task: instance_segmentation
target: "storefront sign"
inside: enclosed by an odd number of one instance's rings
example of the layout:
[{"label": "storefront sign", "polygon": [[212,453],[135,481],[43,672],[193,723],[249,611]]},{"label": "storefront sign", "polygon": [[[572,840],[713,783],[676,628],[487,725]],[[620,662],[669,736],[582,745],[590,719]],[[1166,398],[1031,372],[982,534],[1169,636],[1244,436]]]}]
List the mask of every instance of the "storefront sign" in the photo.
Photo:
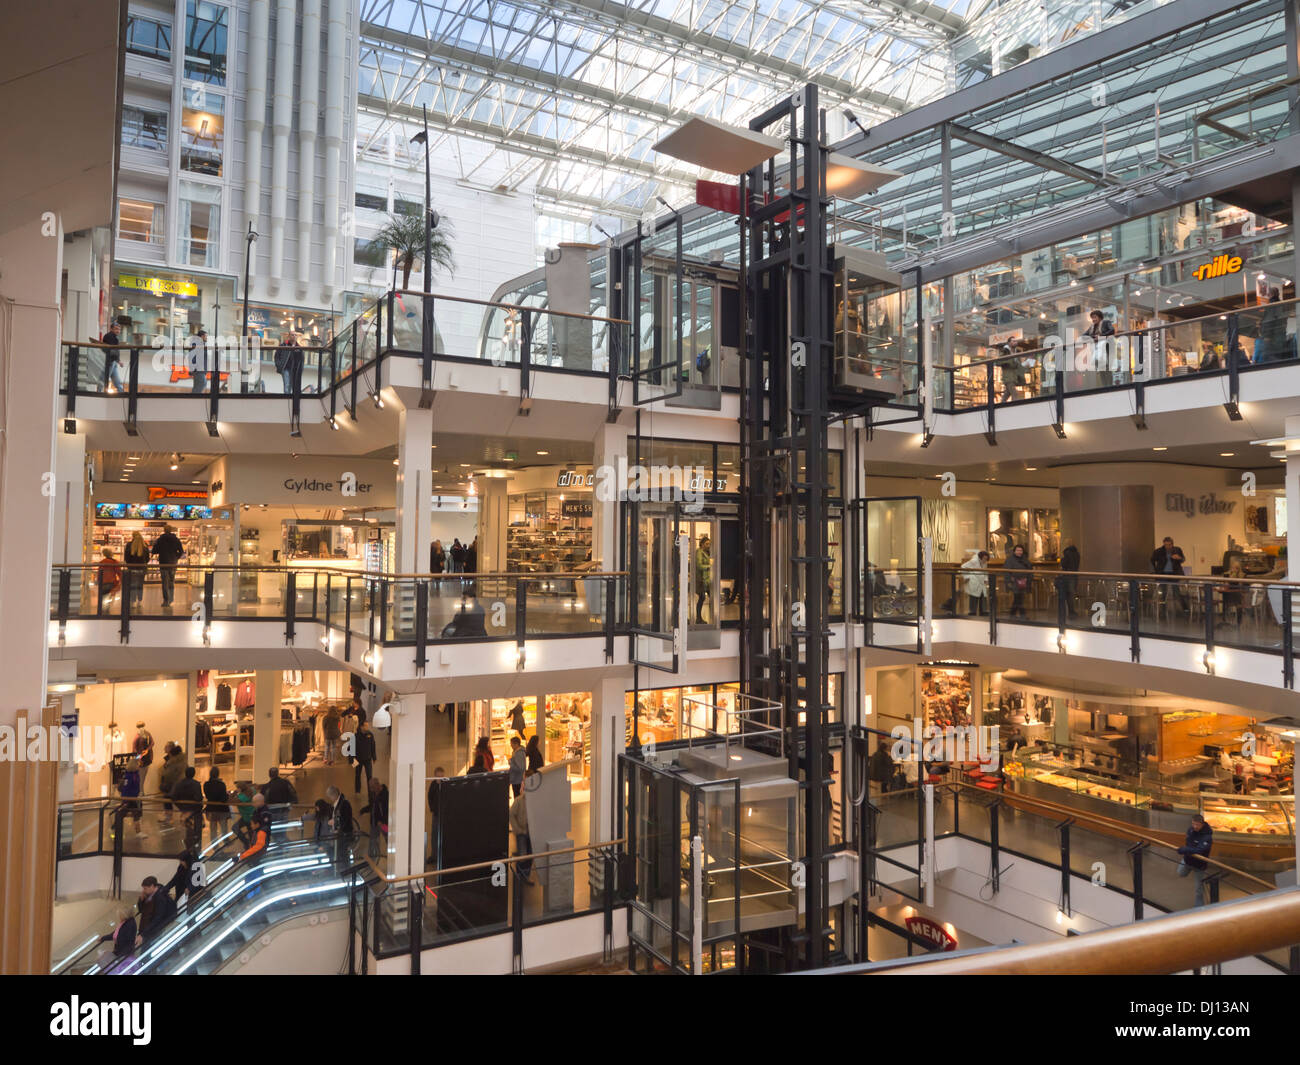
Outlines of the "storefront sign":
[{"label": "storefront sign", "polygon": [[957,940],[944,926],[929,918],[919,915],[914,915],[906,918],[905,925],[909,932],[934,946],[938,951],[954,951],[957,946]]},{"label": "storefront sign", "polygon": [[283,483],[284,489],[297,495],[319,493],[334,493],[337,485],[339,495],[357,495],[368,494],[375,487],[372,483],[358,481],[354,474],[346,473],[335,481],[312,478],[286,478]]},{"label": "storefront sign", "polygon": [[562,501],[562,516],[567,517],[591,517],[593,513],[593,505],[591,499],[567,499]]},{"label": "storefront sign", "polygon": [[1235,511],[1236,501],[1218,499],[1216,493],[1212,492],[1198,498],[1182,493],[1165,493],[1166,511],[1170,513],[1180,513],[1191,518],[1198,513],[1203,515],[1222,514],[1231,514]]},{"label": "storefront sign", "polygon": [[329,458],[301,456],[287,460],[281,457],[229,455],[218,460],[211,469],[209,485],[211,506],[224,506],[234,504],[289,504],[343,506],[393,506],[396,502],[396,471],[388,461],[348,457]]},{"label": "storefront sign", "polygon": [[697,179],[696,186],[696,204],[704,207],[735,214],[740,214],[740,192],[736,185]]},{"label": "storefront sign", "polygon": [[1200,265],[1193,270],[1193,276],[1198,280],[1202,281],[1238,273],[1243,269],[1243,259],[1238,256],[1230,256],[1226,254],[1221,254],[1208,262]]},{"label": "storefront sign", "polygon": [[589,488],[593,487],[595,478],[594,472],[590,471],[585,472],[570,470],[560,470],[557,476],[556,487],[561,488]]},{"label": "storefront sign", "polygon": [[117,285],[122,288],[148,292],[154,296],[173,295],[185,298],[196,298],[199,294],[198,287],[195,283],[152,277],[143,277],[134,275],[121,274],[117,275]]},{"label": "storefront sign", "polygon": [[147,497],[150,502],[171,499],[208,500],[208,492],[201,490],[171,488],[164,486],[147,486]]}]

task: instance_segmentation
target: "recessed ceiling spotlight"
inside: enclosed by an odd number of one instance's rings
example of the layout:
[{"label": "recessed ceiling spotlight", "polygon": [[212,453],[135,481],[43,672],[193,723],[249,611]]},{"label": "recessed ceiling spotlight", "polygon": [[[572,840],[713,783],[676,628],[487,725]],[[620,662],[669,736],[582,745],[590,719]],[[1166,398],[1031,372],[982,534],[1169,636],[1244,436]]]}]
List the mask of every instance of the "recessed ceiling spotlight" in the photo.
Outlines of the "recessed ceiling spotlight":
[{"label": "recessed ceiling spotlight", "polygon": [[1235,454],[1235,452],[1221,452],[1219,457],[1233,457]]},{"label": "recessed ceiling spotlight", "polygon": [[1159,452],[1167,451],[1168,448],[1164,446],[1152,447],[1152,451]]},{"label": "recessed ceiling spotlight", "polygon": [[545,450],[540,450],[535,453],[539,456],[545,456],[549,455],[549,451]]}]

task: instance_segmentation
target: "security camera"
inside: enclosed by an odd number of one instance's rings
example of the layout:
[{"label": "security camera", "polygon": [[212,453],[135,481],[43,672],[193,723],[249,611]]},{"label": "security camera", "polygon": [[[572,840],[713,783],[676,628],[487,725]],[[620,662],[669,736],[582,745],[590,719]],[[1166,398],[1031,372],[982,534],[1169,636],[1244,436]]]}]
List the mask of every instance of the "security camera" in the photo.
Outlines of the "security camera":
[{"label": "security camera", "polygon": [[375,710],[372,719],[372,727],[377,728],[391,728],[393,714],[402,715],[404,710],[400,702],[396,701],[384,703]]}]

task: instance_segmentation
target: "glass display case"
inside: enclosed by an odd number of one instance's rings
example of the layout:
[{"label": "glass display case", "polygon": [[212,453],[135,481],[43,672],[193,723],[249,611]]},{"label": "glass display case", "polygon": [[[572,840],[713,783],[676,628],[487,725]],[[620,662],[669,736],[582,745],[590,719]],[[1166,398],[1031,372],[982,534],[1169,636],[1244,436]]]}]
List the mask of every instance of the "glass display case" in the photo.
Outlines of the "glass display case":
[{"label": "glass display case", "polygon": [[1005,776],[1016,783],[1014,789],[1048,801],[1063,801],[1060,791],[1075,797],[1084,796],[1115,806],[1149,809],[1152,802],[1150,791],[1127,777],[1104,775],[1090,771],[1074,761],[1069,755],[1046,751],[1035,750],[1018,752],[1015,758],[1004,767]]},{"label": "glass display case", "polygon": [[1294,833],[1290,799],[1261,797],[1213,796],[1202,796],[1201,807],[1204,818],[1216,834],[1289,837]]},{"label": "glass display case", "polygon": [[305,566],[326,564],[333,568],[368,570],[378,565],[381,570],[392,560],[395,532],[394,524],[360,520],[311,520],[295,519],[282,522],[285,563],[291,566]]}]

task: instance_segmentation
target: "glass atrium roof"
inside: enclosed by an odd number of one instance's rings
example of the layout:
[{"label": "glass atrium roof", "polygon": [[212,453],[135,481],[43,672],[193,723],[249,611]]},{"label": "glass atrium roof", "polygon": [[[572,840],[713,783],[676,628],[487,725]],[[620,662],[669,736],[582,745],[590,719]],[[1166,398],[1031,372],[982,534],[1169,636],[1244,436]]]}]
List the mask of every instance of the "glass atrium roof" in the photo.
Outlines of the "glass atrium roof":
[{"label": "glass atrium roof", "polygon": [[[463,180],[504,191],[535,190],[540,198],[600,216],[634,218],[659,195],[677,204],[689,198],[697,172],[651,150],[663,134],[692,113],[739,124],[804,83],[815,80],[842,136],[845,106],[868,126],[934,98],[954,86],[953,45],[967,29],[966,20],[988,0],[469,0],[362,0],[359,93],[361,110],[409,123],[427,104],[431,125],[443,134],[487,142],[492,151],[475,153]],[[383,124],[373,124],[369,135],[383,136]]]}]

